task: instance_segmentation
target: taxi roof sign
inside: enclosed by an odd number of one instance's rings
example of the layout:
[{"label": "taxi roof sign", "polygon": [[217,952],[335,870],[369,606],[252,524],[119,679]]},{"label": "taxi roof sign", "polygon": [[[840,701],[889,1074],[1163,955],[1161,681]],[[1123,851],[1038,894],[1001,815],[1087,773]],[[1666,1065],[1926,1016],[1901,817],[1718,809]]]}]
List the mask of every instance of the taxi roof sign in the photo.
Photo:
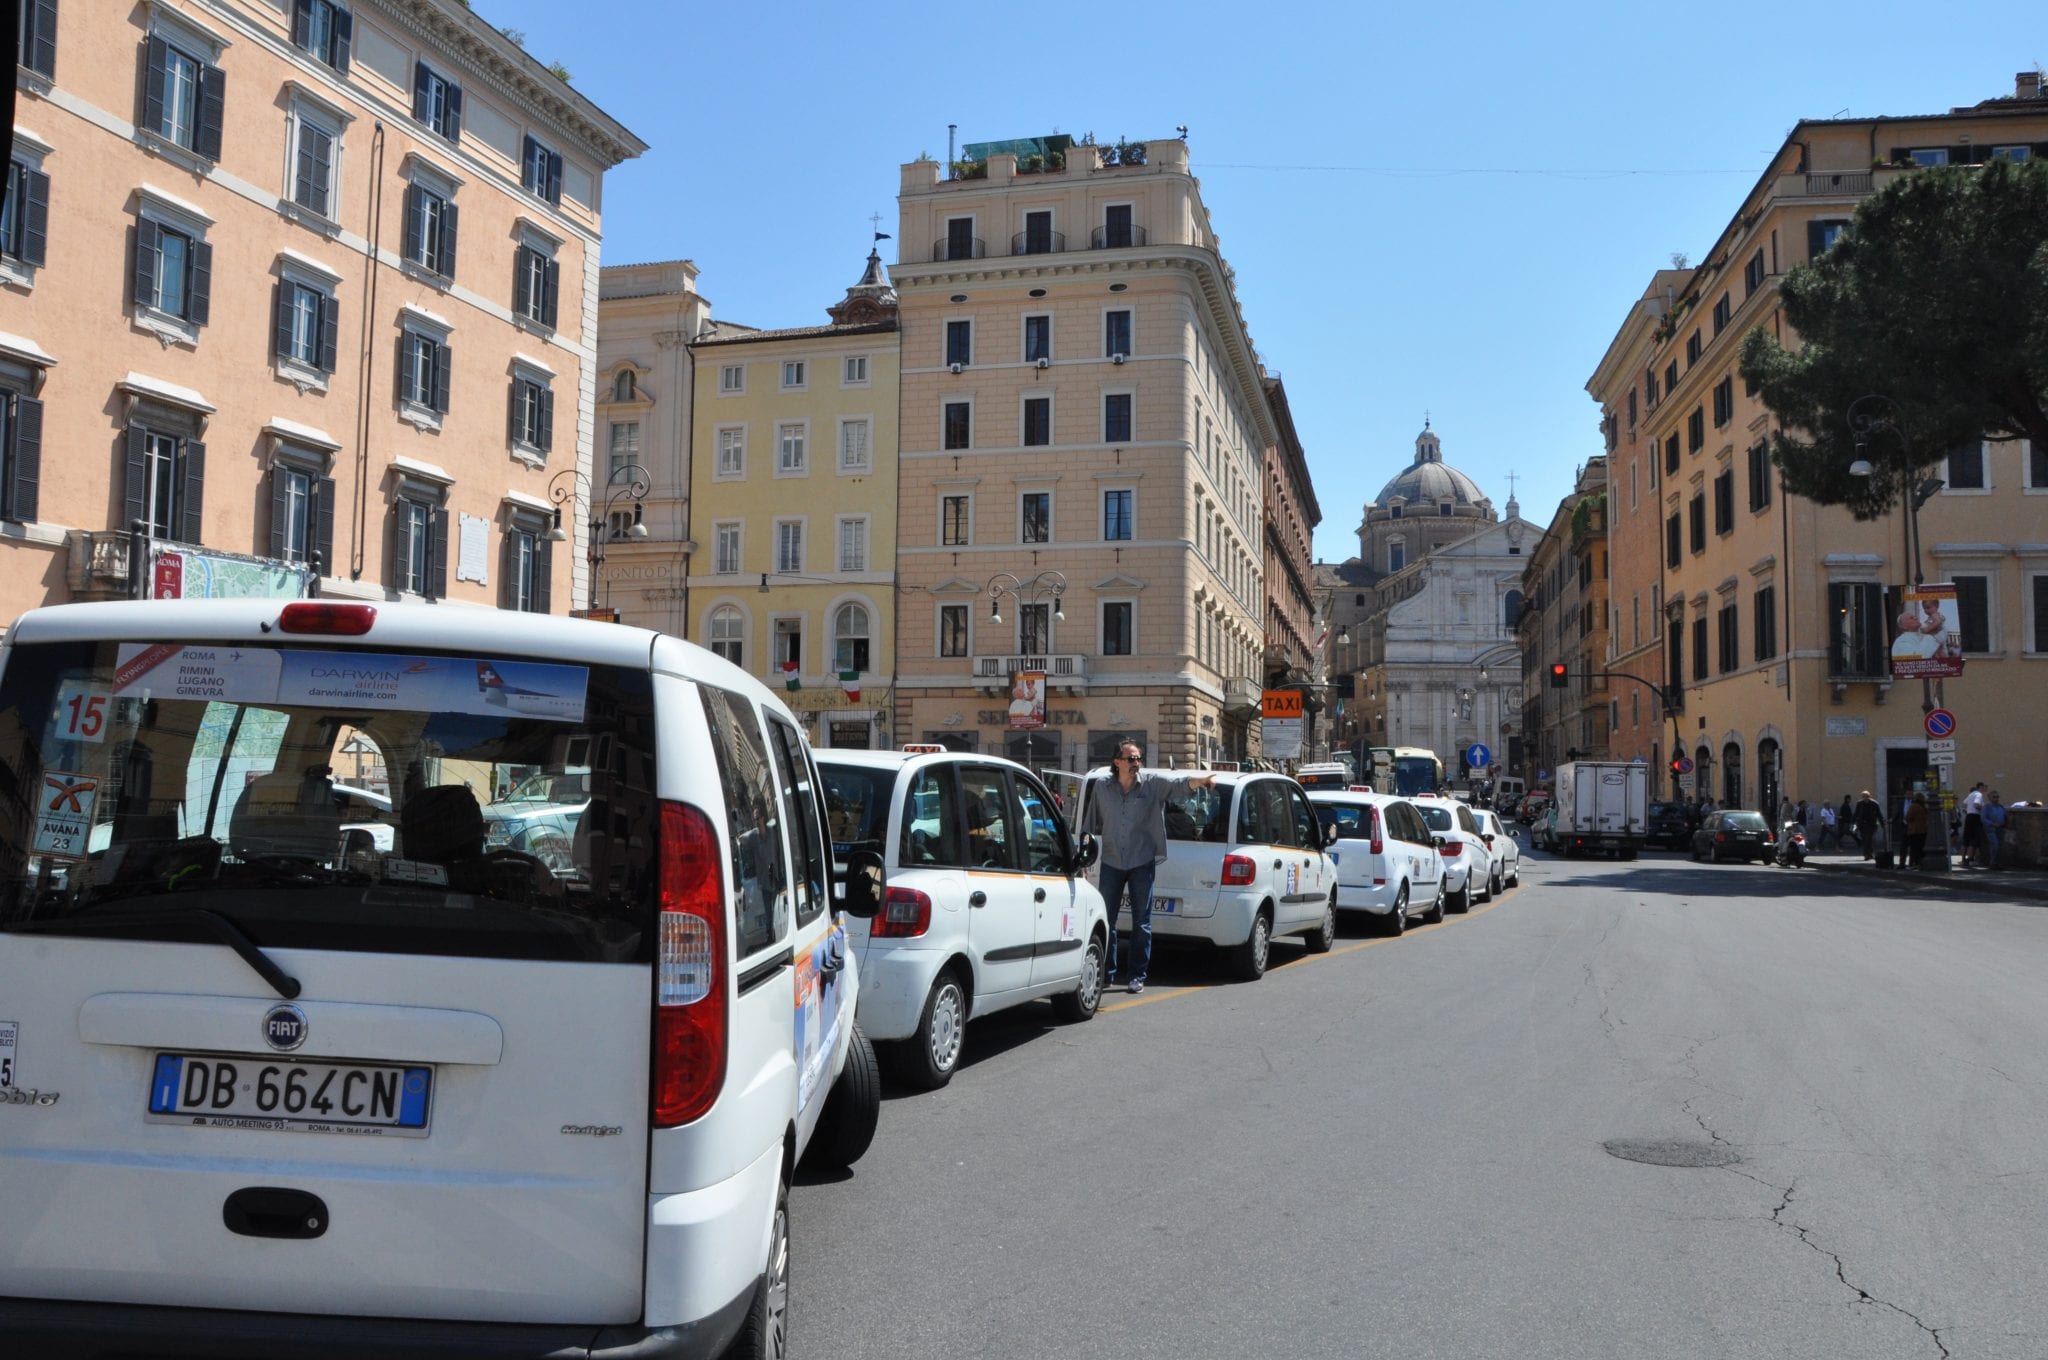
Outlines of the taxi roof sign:
[{"label": "taxi roof sign", "polygon": [[901,749],[903,753],[921,754],[945,752],[948,748],[941,744],[935,743],[906,743]]}]

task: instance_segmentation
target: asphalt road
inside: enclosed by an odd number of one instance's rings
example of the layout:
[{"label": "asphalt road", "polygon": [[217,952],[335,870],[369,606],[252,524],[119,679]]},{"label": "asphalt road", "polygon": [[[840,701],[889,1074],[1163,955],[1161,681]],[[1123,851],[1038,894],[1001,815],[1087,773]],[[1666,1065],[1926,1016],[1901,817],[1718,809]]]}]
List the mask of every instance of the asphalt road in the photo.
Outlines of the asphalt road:
[{"label": "asphalt road", "polygon": [[[2048,906],[1986,899],[1939,900],[1809,871],[1701,865],[1659,854],[1629,864],[1527,857],[1522,887],[1466,916],[1389,941],[1356,933],[1320,959],[1276,945],[1276,967],[1258,984],[1232,984],[1200,957],[1166,958],[1143,997],[1112,994],[1095,1021],[1063,1028],[1038,1004],[971,1027],[966,1065],[943,1092],[888,1091],[876,1145],[847,1178],[801,1180],[794,1192],[793,1355],[819,1357],[1387,1356],[1392,1357],[2040,1357],[2048,1354],[2048,987]],[[1608,1143],[1660,1159],[1725,1165],[1655,1165],[1610,1154]]]}]

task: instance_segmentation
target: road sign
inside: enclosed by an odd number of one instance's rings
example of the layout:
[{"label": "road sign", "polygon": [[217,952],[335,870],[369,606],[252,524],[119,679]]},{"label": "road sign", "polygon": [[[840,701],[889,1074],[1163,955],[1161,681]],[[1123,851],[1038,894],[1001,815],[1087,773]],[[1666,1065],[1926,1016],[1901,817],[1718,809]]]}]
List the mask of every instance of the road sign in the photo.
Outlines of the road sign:
[{"label": "road sign", "polygon": [[1466,763],[1469,768],[1481,768],[1487,766],[1490,762],[1491,753],[1484,744],[1474,743],[1466,752]]},{"label": "road sign", "polygon": [[1956,751],[1952,747],[1944,751],[1929,750],[1928,761],[1931,766],[1954,766],[1957,762]]},{"label": "road sign", "polygon": [[1927,736],[1931,738],[1950,738],[1956,733],[1958,725],[1956,715],[1951,711],[1944,708],[1935,708],[1926,713],[1923,724]]},{"label": "road sign", "polygon": [[1677,761],[1678,772],[1681,774],[1688,774],[1692,773],[1695,767],[1693,761],[1689,758],[1682,757]]},{"label": "road sign", "polygon": [[1957,748],[1956,739],[1952,738],[1929,739],[1926,745],[1930,758],[1941,754],[1945,754],[1953,757]]},{"label": "road sign", "polygon": [[1645,759],[1642,755],[1633,756],[1631,764],[1641,765],[1646,763]]}]

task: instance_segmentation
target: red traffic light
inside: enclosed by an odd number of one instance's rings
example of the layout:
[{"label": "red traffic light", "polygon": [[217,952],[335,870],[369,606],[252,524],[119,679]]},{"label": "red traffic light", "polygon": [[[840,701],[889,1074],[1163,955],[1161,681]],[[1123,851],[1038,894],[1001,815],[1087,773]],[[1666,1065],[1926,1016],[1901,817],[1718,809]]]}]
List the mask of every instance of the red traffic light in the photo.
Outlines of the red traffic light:
[{"label": "red traffic light", "polygon": [[1562,688],[1568,686],[1568,668],[1566,663],[1558,662],[1550,664],[1549,673],[1551,686]]}]

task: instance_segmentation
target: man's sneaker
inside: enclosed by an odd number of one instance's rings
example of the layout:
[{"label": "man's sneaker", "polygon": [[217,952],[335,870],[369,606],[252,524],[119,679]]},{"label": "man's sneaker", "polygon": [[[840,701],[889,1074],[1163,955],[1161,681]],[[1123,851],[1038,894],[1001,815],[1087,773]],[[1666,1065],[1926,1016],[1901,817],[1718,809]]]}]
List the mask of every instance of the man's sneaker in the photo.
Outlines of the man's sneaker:
[{"label": "man's sneaker", "polygon": [[1128,992],[1133,995],[1142,993],[1145,989],[1145,981],[1142,979],[1134,979],[1128,985]]}]

